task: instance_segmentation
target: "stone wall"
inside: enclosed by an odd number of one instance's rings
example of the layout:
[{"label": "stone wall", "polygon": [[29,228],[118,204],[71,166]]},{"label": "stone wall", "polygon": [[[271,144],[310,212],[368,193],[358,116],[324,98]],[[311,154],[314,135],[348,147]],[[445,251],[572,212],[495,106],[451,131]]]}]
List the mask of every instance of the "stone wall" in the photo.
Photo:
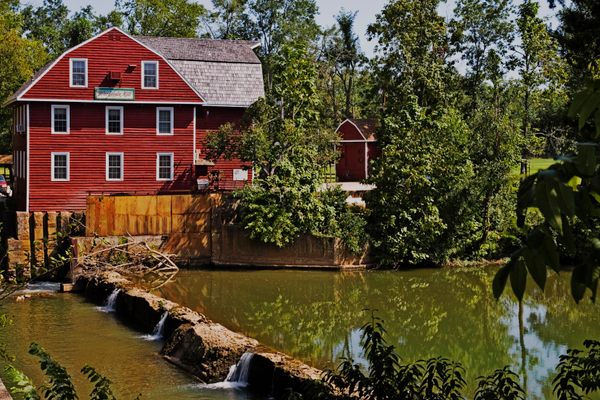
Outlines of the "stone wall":
[{"label": "stone wall", "polygon": [[296,239],[292,245],[281,248],[249,238],[241,226],[229,224],[215,224],[215,228],[212,233],[212,263],[217,265],[244,266],[319,268],[331,268],[335,269],[362,268],[370,263],[366,252],[356,256],[346,250],[341,240],[336,238],[321,238],[309,235],[303,235]]},{"label": "stone wall", "polygon": [[60,239],[77,231],[77,227],[81,225],[82,214],[76,214],[69,212],[16,212],[15,225],[15,237],[7,237],[7,263],[8,279],[13,280],[19,277],[28,278],[51,269],[55,266],[53,262],[60,250],[58,246]]}]

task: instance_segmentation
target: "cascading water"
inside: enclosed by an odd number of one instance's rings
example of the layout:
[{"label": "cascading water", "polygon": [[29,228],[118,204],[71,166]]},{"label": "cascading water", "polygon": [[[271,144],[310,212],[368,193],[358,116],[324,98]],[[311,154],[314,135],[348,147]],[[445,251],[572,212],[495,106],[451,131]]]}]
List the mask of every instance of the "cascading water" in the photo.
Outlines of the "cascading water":
[{"label": "cascading water", "polygon": [[157,341],[162,339],[163,338],[164,330],[164,325],[168,316],[168,312],[164,312],[161,317],[159,321],[154,328],[152,334],[142,336],[143,339],[150,341]]},{"label": "cascading water", "polygon": [[251,361],[254,354],[246,352],[242,356],[236,365],[231,366],[229,372],[225,381],[211,384],[202,384],[201,387],[207,389],[239,389],[246,388],[249,384],[249,377]]},{"label": "cascading water", "polygon": [[110,313],[117,311],[116,310],[115,306],[118,295],[119,294],[121,290],[119,289],[115,289],[108,297],[105,302],[104,306],[100,307],[97,309],[103,312]]},{"label": "cascading water", "polygon": [[242,355],[242,356],[237,364],[231,368],[225,382],[232,382],[237,384],[243,387],[248,386],[248,381],[250,369],[251,360],[254,354],[247,352]]}]

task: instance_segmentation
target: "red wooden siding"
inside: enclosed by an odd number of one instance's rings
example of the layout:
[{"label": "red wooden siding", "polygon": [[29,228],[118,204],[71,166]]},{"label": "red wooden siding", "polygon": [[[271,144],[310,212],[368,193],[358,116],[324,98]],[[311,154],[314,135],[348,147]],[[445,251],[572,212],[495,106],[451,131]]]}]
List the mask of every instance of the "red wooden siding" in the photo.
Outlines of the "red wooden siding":
[{"label": "red wooden siding", "polygon": [[[209,132],[213,132],[219,129],[223,124],[230,123],[235,125],[239,124],[246,109],[236,108],[198,108],[197,121],[197,149],[200,150],[202,155],[206,155],[205,149],[206,139]],[[207,169],[210,171],[220,171],[220,183],[219,188],[223,190],[230,190],[240,188],[252,181],[251,163],[243,163],[238,160],[223,160],[216,161],[216,165]],[[243,167],[249,168],[248,173],[248,181],[233,181],[233,170],[242,168]]]},{"label": "red wooden siding", "polygon": [[339,147],[341,154],[340,158],[336,166],[336,175],[338,180],[344,182],[356,182],[361,181],[367,178],[370,166],[370,161],[378,157],[380,153],[377,143],[373,141],[367,141],[355,124],[347,120],[338,127],[337,133],[341,138],[342,142]]},{"label": "red wooden siding", "polygon": [[[192,186],[191,168],[193,160],[193,106],[174,106],[174,136],[157,136],[156,131],[156,106],[124,104],[124,135],[105,135],[105,104],[70,104],[70,133],[66,135],[50,134],[50,103],[31,104],[30,173],[30,211],[71,210],[85,209],[86,197],[89,193],[153,193],[172,190],[189,190]],[[70,152],[70,180],[66,182],[51,182],[51,152]],[[156,181],[156,156],[158,152],[174,152],[174,182]],[[106,152],[124,152],[124,181],[106,181]]]},{"label": "red wooden siding", "polygon": [[[55,99],[88,100],[94,100],[94,88],[99,87],[135,88],[135,101],[178,102],[201,102],[200,98],[178,74],[158,55],[117,30],[111,30],[67,54],[55,65],[23,96],[24,100],[36,98]],[[88,62],[88,88],[70,88],[70,58],[86,58]],[[141,61],[153,61],[159,61],[159,89],[141,89]],[[111,72],[121,72],[121,78],[119,82],[110,81],[107,76]]]},{"label": "red wooden siding", "polygon": [[365,143],[344,143],[340,145],[341,156],[336,166],[336,175],[341,182],[355,182],[364,180],[366,178],[365,169]]}]

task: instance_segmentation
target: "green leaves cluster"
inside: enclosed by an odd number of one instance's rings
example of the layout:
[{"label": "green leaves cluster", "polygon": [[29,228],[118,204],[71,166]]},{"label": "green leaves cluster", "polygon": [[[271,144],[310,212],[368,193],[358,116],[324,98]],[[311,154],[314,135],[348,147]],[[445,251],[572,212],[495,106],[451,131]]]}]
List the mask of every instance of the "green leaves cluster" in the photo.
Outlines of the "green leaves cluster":
[{"label": "green leaves cluster", "polygon": [[[580,301],[589,288],[593,300],[595,300],[600,276],[600,241],[597,228],[600,215],[600,146],[597,142],[579,143],[577,154],[562,158],[560,162],[524,180],[520,186],[518,204],[521,216],[530,208],[537,208],[543,216],[543,222],[531,230],[524,245],[512,255],[509,263],[499,271],[494,280],[493,288],[496,297],[500,296],[508,279],[517,298],[522,299],[525,290],[528,274],[543,289],[545,285],[548,267],[558,272],[561,266],[560,254],[566,252],[574,253],[576,249],[576,238],[573,227],[577,224],[589,228],[589,235],[585,240],[590,243],[582,259],[578,260],[572,275],[571,292],[576,301]],[[579,115],[579,127],[584,129],[589,118],[600,114],[600,91],[597,83],[576,98],[571,109],[572,115]],[[600,135],[600,130],[596,125],[596,136]]]},{"label": "green leaves cluster", "polygon": [[[59,363],[42,347],[36,343],[32,343],[29,349],[29,353],[39,358],[41,369],[48,379],[48,383],[37,388],[31,379],[22,372],[11,365],[7,366],[5,370],[9,379],[13,385],[10,389],[13,394],[18,394],[25,400],[38,400],[42,399],[51,400],[78,400],[79,396],[67,370]],[[117,400],[111,389],[112,382],[89,365],[85,365],[80,372],[85,375],[89,382],[93,384],[93,388],[89,396],[89,400]]]}]

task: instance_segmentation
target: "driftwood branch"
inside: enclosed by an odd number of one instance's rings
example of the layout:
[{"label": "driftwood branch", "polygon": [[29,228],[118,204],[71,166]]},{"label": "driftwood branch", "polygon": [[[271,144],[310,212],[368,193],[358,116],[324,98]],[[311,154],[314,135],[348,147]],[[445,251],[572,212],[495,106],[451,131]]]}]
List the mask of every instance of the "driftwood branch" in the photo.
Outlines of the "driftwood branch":
[{"label": "driftwood branch", "polygon": [[150,290],[157,290],[173,280],[179,271],[178,265],[173,261],[174,255],[159,251],[151,247],[148,243],[141,241],[135,241],[133,237],[129,235],[122,243],[112,244],[103,239],[89,252],[79,257],[78,264],[86,273],[92,273],[114,271]]}]

